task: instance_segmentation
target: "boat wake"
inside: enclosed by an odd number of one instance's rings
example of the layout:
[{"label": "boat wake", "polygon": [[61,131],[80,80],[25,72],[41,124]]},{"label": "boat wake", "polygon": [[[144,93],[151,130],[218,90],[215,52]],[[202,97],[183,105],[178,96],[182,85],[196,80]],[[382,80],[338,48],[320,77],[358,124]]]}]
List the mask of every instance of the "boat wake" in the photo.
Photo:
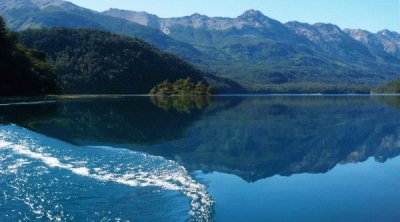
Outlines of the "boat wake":
[{"label": "boat wake", "polygon": [[[36,177],[46,174],[48,178],[48,170],[55,169],[68,172],[73,175],[80,177],[88,178],[103,183],[110,183],[123,185],[131,187],[158,187],[162,189],[182,192],[186,196],[190,199],[191,206],[189,211],[190,221],[212,221],[212,215],[213,201],[206,192],[206,187],[193,179],[189,174],[184,167],[180,166],[175,162],[166,159],[124,149],[120,149],[99,147],[79,147],[40,135],[23,128],[13,125],[0,126],[0,179],[5,175],[15,174],[23,170],[27,170],[27,166],[33,161],[42,163],[39,165],[35,165],[36,169],[31,169],[36,173]],[[36,207],[34,201],[49,201],[39,195],[37,196],[19,197],[31,210],[37,216],[43,216],[51,220],[58,220],[64,217],[55,218],[52,214],[51,210],[44,211],[41,207]],[[6,200],[8,194],[4,193],[3,195]],[[62,209],[61,203],[57,209]],[[61,212],[56,215],[61,215],[66,212]],[[15,189],[21,189],[19,186]],[[20,187],[22,183],[18,183]]]}]

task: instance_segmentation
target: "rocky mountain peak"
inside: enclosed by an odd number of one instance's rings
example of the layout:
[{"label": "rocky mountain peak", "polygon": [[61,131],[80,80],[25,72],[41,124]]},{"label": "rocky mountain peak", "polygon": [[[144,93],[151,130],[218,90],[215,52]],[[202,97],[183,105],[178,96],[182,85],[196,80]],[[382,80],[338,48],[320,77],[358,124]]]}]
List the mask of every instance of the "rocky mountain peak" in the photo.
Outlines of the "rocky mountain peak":
[{"label": "rocky mountain peak", "polygon": [[192,20],[208,20],[209,18],[208,16],[197,13],[195,13],[190,16],[188,17]]},{"label": "rocky mountain peak", "polygon": [[396,32],[385,29],[386,30],[379,31],[377,34],[380,36],[382,36],[386,38],[394,38],[392,39],[396,38],[396,39],[400,38],[400,34]]},{"label": "rocky mountain peak", "polygon": [[194,19],[202,19],[209,18],[207,16],[197,13],[195,13],[190,16],[190,17]]},{"label": "rocky mountain peak", "polygon": [[313,25],[315,26],[315,27],[321,30],[323,30],[333,32],[341,33],[343,31],[338,26],[333,24],[327,23],[317,23]]},{"label": "rocky mountain peak", "polygon": [[44,9],[48,7],[55,7],[59,9],[66,10],[74,10],[79,9],[81,8],[77,6],[72,3],[66,1],[60,0],[0,0],[0,12],[2,16],[7,18],[7,14],[13,10],[24,11],[28,13],[27,11],[31,11],[29,13],[37,12]]},{"label": "rocky mountain peak", "polygon": [[344,29],[343,31],[349,35],[351,37],[359,41],[363,41],[362,42],[369,40],[367,39],[373,36],[373,34],[365,30],[359,29]]},{"label": "rocky mountain peak", "polygon": [[31,0],[31,2],[41,9],[48,8],[46,7],[52,6],[63,9],[68,10],[80,9],[81,8],[76,5],[74,5],[74,4],[67,1],[59,0]]},{"label": "rocky mountain peak", "polygon": [[239,17],[246,18],[261,18],[266,16],[260,11],[252,9],[246,11]]},{"label": "rocky mountain peak", "polygon": [[233,20],[236,24],[235,26],[239,28],[240,29],[245,26],[260,29],[269,29],[273,27],[280,29],[279,32],[285,32],[283,24],[275,20],[270,18],[265,15],[260,11],[256,10],[247,10],[241,15],[235,19]]},{"label": "rocky mountain peak", "polygon": [[125,19],[129,21],[132,21],[141,25],[148,26],[154,28],[158,28],[159,26],[159,18],[155,15],[142,11],[135,11],[123,10],[112,8],[102,13],[106,15]]}]

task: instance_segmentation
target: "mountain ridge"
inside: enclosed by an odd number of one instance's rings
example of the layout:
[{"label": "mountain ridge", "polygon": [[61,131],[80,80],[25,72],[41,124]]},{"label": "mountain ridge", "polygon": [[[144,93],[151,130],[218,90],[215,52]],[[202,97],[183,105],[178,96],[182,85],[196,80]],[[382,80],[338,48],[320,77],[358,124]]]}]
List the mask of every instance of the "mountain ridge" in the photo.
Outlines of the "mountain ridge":
[{"label": "mountain ridge", "polygon": [[177,52],[182,55],[190,55],[195,54],[203,56],[201,53],[190,45],[180,42],[169,37],[157,30],[148,28],[125,20],[120,18],[111,18],[99,12],[81,7],[67,1],[57,0],[0,0],[0,15],[4,17],[10,29],[16,31],[21,31],[32,28],[48,28],[60,26],[68,28],[92,28],[100,30],[113,32],[117,34],[140,38],[145,40],[163,51],[172,52]]},{"label": "mountain ridge", "polygon": [[[213,76],[228,78],[239,83],[251,92],[261,93],[280,92],[321,92],[320,89],[329,86],[338,89],[349,86],[372,88],[393,80],[400,74],[400,46],[398,33],[385,30],[379,32],[379,44],[375,45],[368,44],[351,31],[340,28],[334,24],[322,23],[311,24],[296,22],[282,23],[256,10],[249,10],[235,18],[219,17],[210,17],[196,13],[189,16],[170,18],[162,18],[148,13],[114,9],[103,12],[98,12],[59,0],[0,0],[0,15],[5,16],[12,30],[23,30],[31,28],[62,26],[69,28],[90,28],[108,31],[123,35],[140,38],[162,50],[179,56]],[[31,4],[21,4],[21,2],[31,2]],[[354,92],[345,90],[338,92]]]},{"label": "mountain ridge", "polygon": [[[183,23],[182,20],[190,19],[193,27],[197,28],[206,24],[208,29],[221,30],[231,28],[231,26],[223,25],[228,20],[237,22],[235,28],[243,28],[243,23],[236,21],[241,19],[250,19],[255,27],[260,27],[269,28],[269,23],[261,23],[268,20],[273,23],[280,22],[266,16],[260,11],[252,9],[247,10],[236,18],[228,17],[211,17],[196,13],[189,16],[162,18],[154,14],[151,14],[144,11],[139,12],[127,10],[122,10],[114,8],[109,8],[111,9],[102,12],[103,14],[123,18],[136,23],[157,28],[156,25],[161,25],[158,28],[166,34],[169,35],[169,28],[163,27],[174,21],[185,25],[190,26],[190,22]],[[398,42],[397,50],[389,47],[386,52],[396,51],[396,54],[400,49],[400,34],[396,32],[385,29],[374,33],[361,29],[347,29],[349,28],[342,29],[336,25],[331,23],[324,23],[320,22],[312,24],[295,21],[290,21],[282,24],[288,28],[293,28],[293,24],[299,24],[303,25],[303,29],[306,26],[315,28],[320,30],[328,27],[337,31],[347,34],[348,36],[361,43],[364,43],[355,36],[350,33],[354,30],[358,30],[369,33],[372,35],[391,35],[393,40],[394,35]],[[222,24],[216,25],[212,23],[219,20]],[[207,22],[204,20],[211,20],[212,22]],[[151,21],[151,26],[147,21]],[[203,21],[203,24],[198,22]],[[397,55],[400,59],[400,55]],[[150,18],[152,19],[145,19]]]},{"label": "mountain ridge", "polygon": [[[385,31],[390,38],[377,38],[384,47],[370,47],[346,29],[342,29],[336,25],[328,23],[319,23],[311,24],[294,21],[283,23],[273,19],[256,10],[248,10],[236,18],[222,17],[210,17],[198,14],[188,16],[169,18],[163,18],[144,12],[138,13],[126,10],[111,9],[102,13],[107,15],[126,19],[130,21],[157,28],[165,34],[180,41],[191,44],[199,50],[206,53],[211,50],[214,55],[231,64],[243,63],[252,75],[270,76],[277,72],[291,79],[288,73],[297,72],[293,81],[301,82],[314,81],[327,83],[338,82],[337,77],[347,83],[356,84],[378,85],[393,79],[400,73],[399,63],[400,59],[400,47],[398,33]],[[231,69],[227,68],[222,76],[229,77],[242,82],[246,71],[237,71],[242,67]],[[328,72],[315,77],[314,72]],[[384,30],[372,35],[382,35]],[[250,81],[249,85],[254,85],[254,81]],[[303,71],[299,71],[299,66]]]}]

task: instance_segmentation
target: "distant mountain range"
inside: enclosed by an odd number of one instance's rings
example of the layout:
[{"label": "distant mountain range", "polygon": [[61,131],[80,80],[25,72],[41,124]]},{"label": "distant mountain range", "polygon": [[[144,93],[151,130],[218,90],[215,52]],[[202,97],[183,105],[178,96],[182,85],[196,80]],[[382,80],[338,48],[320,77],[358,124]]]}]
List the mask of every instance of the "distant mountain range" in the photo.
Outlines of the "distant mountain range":
[{"label": "distant mountain range", "polygon": [[340,29],[337,25],[318,23],[313,25],[297,22],[282,23],[270,18],[255,10],[250,10],[235,18],[209,17],[198,14],[176,18],[163,18],[147,13],[113,9],[101,13],[80,7],[62,0],[0,0],[0,15],[4,16],[10,28],[17,31],[31,28],[61,26],[73,28],[91,28],[110,31],[114,33],[138,37],[154,45],[164,51],[172,52],[204,70],[217,76],[230,78],[240,83],[253,92],[347,92],[357,90],[364,90],[394,80],[400,73],[400,34],[386,30],[374,33],[363,30]]},{"label": "distant mountain range", "polygon": [[[157,29],[170,36],[181,41],[201,46],[223,46],[227,44],[226,36],[237,41],[241,38],[251,39],[252,38],[264,40],[267,39],[297,43],[307,43],[311,42],[315,44],[319,50],[326,51],[331,51],[343,48],[348,44],[360,47],[354,43],[354,39],[371,49],[385,52],[400,59],[400,34],[387,30],[383,30],[375,34],[361,29],[348,29],[342,30],[335,25],[319,23],[312,25],[306,23],[294,22],[290,22],[283,24],[264,15],[259,11],[253,10],[249,10],[237,18],[209,17],[198,14],[177,18],[160,18],[155,15],[144,12],[138,12],[115,9],[111,9],[102,13],[115,17],[122,18],[139,24]],[[231,32],[236,28],[236,36],[232,35],[234,33],[227,33],[224,39],[219,37],[217,32]],[[186,32],[186,36],[182,35]]]}]

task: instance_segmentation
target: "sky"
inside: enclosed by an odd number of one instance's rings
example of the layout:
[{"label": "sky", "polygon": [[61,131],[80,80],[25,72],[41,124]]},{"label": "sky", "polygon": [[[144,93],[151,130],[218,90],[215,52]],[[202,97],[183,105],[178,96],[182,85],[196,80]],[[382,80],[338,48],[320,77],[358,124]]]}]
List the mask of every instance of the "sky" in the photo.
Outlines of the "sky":
[{"label": "sky", "polygon": [[330,23],[336,24],[342,28],[359,28],[375,32],[385,29],[400,32],[400,0],[67,0],[80,6],[92,9],[98,11],[103,11],[112,8],[139,11],[143,11],[163,17],[179,17],[198,13],[210,16],[237,17],[246,10],[251,9],[259,10],[269,17],[283,22],[294,21],[306,22],[311,24],[319,22]]}]

